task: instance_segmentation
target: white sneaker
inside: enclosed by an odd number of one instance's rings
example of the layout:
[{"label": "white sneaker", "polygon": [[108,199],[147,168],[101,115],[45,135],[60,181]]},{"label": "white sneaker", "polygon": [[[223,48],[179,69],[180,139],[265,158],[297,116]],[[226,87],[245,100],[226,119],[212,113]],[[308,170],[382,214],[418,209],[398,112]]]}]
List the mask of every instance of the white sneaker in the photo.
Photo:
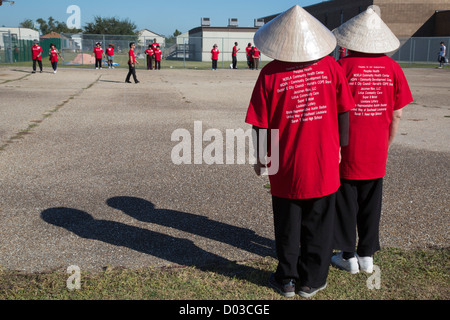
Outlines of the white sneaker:
[{"label": "white sneaker", "polygon": [[357,259],[359,264],[360,269],[365,272],[370,274],[373,273],[373,257],[369,256],[363,257],[361,257],[357,255]]},{"label": "white sneaker", "polygon": [[336,267],[343,270],[350,272],[351,274],[355,274],[359,272],[359,270],[358,261],[356,257],[353,257],[347,260],[343,258],[343,254],[344,253],[340,252],[332,256],[331,260],[331,264]]}]

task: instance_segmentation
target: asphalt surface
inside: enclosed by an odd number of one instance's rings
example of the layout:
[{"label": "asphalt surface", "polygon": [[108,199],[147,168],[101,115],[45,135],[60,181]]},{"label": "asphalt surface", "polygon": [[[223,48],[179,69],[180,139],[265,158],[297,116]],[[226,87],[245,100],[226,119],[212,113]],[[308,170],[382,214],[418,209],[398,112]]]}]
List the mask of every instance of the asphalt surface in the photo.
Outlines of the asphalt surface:
[{"label": "asphalt surface", "polygon": [[[250,128],[244,122],[247,107],[258,72],[247,70],[184,70],[164,69],[160,71],[137,70],[140,84],[124,84],[127,70],[60,69],[56,75],[48,71],[31,75],[28,68],[0,68],[0,267],[30,272],[66,269],[69,265],[77,265],[83,270],[100,270],[107,265],[135,268],[173,264],[201,266],[212,262],[229,263],[265,256],[274,256],[273,226],[270,195],[263,186],[267,182],[266,178],[256,176],[249,164],[202,164],[176,165],[171,161],[172,150],[179,142],[170,138],[176,129],[186,129],[194,142],[194,122],[201,121],[203,133],[211,128],[225,135],[227,129]],[[405,109],[396,142],[391,149],[386,178],[380,236],[382,246],[404,248],[449,247],[449,204],[448,200],[450,155],[450,93],[449,70],[407,69],[406,73],[416,101]],[[204,148],[212,142],[203,142]]]}]

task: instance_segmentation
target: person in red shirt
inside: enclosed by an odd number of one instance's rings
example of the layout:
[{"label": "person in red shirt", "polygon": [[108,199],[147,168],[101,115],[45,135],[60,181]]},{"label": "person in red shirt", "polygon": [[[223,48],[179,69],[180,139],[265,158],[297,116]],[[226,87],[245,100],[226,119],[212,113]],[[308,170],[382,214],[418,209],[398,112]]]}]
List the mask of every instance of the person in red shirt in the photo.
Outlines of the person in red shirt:
[{"label": "person in red shirt", "polygon": [[253,66],[252,70],[254,69],[258,70],[259,68],[260,55],[260,51],[255,47],[252,47],[252,52],[251,50],[253,62]]},{"label": "person in red shirt", "polygon": [[250,70],[251,69],[253,68],[253,60],[251,50],[252,52],[252,47],[251,43],[248,43],[248,46],[246,48],[247,64]]},{"label": "person in red shirt", "polygon": [[241,49],[237,48],[238,44],[236,41],[232,50],[232,67],[233,69],[237,69],[237,54],[240,50]]},{"label": "person in red shirt", "polygon": [[96,62],[95,63],[96,69],[102,69],[102,58],[104,57],[106,58],[103,50],[100,43],[98,42],[94,48],[93,53]]},{"label": "person in red shirt", "polygon": [[342,47],[340,47],[339,50],[339,58],[342,58],[346,56],[346,49]]},{"label": "person in red shirt", "polygon": [[151,44],[150,43],[148,47],[144,52],[147,57],[147,70],[152,70],[153,68],[153,61],[154,51]]},{"label": "person in red shirt", "polygon": [[134,51],[136,47],[135,43],[133,41],[131,44],[130,42],[129,58],[128,63],[129,67],[129,71],[126,78],[125,82],[127,83],[131,83],[130,79],[132,75],[133,77],[133,78],[136,84],[140,82],[141,81],[138,81],[136,74],[135,65],[140,63],[136,60],[135,52]]},{"label": "person in red shirt", "polygon": [[42,56],[43,50],[38,41],[36,41],[38,40],[34,41],[34,45],[32,47],[32,55],[33,65],[33,69],[32,73],[36,73],[36,63],[40,64],[39,65],[40,71],[41,74],[43,71],[42,60]]},{"label": "person in red shirt", "polygon": [[110,68],[114,69],[114,65],[113,67],[114,61],[114,49],[115,49],[113,44],[109,44],[108,48],[106,50],[106,55],[108,64],[108,68]]},{"label": "person in red shirt", "polygon": [[61,58],[61,60],[64,60],[61,55],[59,51],[56,48],[55,44],[52,43],[50,44],[49,57],[55,75],[57,72],[57,70],[59,58]]},{"label": "person in red shirt", "polygon": [[156,50],[159,45],[160,47],[159,43],[158,43],[156,38],[154,38],[152,45],[152,49],[155,51]]},{"label": "person in red shirt", "polygon": [[155,52],[154,50],[155,62],[155,70],[159,70],[161,69],[162,51],[158,45],[156,48]]},{"label": "person in red shirt", "polygon": [[332,264],[341,269],[354,273],[361,271],[373,273],[373,254],[380,249],[379,238],[379,226],[381,213],[383,177],[386,173],[386,166],[389,150],[397,131],[403,108],[414,100],[403,72],[397,63],[385,54],[399,48],[400,42],[373,9],[369,8],[334,31],[339,45],[348,49],[349,55],[339,61],[345,72],[356,106],[349,114],[349,145],[342,148],[342,160],[340,166],[341,187],[337,195],[337,217],[335,235],[335,249],[343,250],[332,257]]},{"label": "person in red shirt", "polygon": [[217,64],[220,52],[217,45],[218,44],[214,44],[213,49],[211,51],[212,69],[213,70],[217,70]]},{"label": "person in red shirt", "polygon": [[[325,288],[332,253],[336,190],[340,187],[339,170],[340,144],[344,144],[345,122],[346,116],[355,105],[343,70],[329,54],[335,49],[336,39],[330,31],[301,7],[296,5],[260,28],[254,36],[255,45],[266,55],[274,59],[261,70],[252,94],[245,121],[255,129],[257,138],[254,142],[258,147],[261,140],[270,140],[269,148],[256,148],[258,162],[253,166],[257,175],[267,172],[270,180],[274,218],[276,252],[278,260],[276,272],[269,278],[269,285],[286,297],[293,297],[297,291],[303,297],[310,297]],[[283,41],[278,34],[282,34],[293,41]],[[267,153],[267,164],[260,160]]]}]

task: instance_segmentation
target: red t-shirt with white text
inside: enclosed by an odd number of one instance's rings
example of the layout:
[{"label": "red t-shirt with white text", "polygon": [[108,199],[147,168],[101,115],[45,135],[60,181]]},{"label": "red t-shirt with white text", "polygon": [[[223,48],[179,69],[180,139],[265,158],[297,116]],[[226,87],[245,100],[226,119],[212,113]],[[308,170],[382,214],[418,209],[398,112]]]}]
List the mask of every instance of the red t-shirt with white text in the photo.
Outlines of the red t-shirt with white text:
[{"label": "red t-shirt with white text", "polygon": [[154,50],[150,48],[147,49],[143,52],[150,56],[153,56],[154,52]]},{"label": "red t-shirt with white text", "polygon": [[304,199],[322,197],[336,192],[340,186],[339,169],[339,152],[340,144],[339,139],[338,114],[352,109],[355,105],[344,74],[342,69],[332,57],[327,56],[318,61],[306,63],[288,63],[275,60],[271,62],[263,68],[256,83],[247,113],[246,122],[252,125],[262,128],[279,130],[279,167],[278,172],[269,176],[272,195],[283,198],[298,199]]},{"label": "red t-shirt with white text", "polygon": [[384,54],[376,55],[370,55],[359,53],[354,53],[339,60],[339,64],[343,67],[356,105],[350,112],[349,137],[349,145],[342,148],[342,161],[340,166],[341,178],[355,180],[365,180],[383,178],[386,174],[386,166],[388,154],[390,126],[393,118],[393,111],[401,109],[413,101],[412,95],[407,81],[401,67],[392,59]]},{"label": "red t-shirt with white text", "polygon": [[56,49],[50,49],[50,56],[51,60],[50,60],[53,64],[53,62],[57,62],[59,61],[58,56],[58,50]]},{"label": "red t-shirt with white text", "polygon": [[106,54],[109,56],[114,56],[114,47],[108,47],[106,50]]},{"label": "red t-shirt with white text", "polygon": [[157,61],[161,61],[162,53],[163,52],[159,49],[158,49],[154,51],[155,59]]},{"label": "red t-shirt with white text", "polygon": [[97,59],[101,59],[102,58],[103,50],[101,47],[94,47],[93,53],[95,54],[95,58]]},{"label": "red t-shirt with white text", "polygon": [[218,49],[212,49],[211,52],[212,56],[212,60],[218,60],[219,54],[220,53]]},{"label": "red t-shirt with white text", "polygon": [[42,59],[42,55],[38,55],[43,53],[43,51],[42,47],[38,46],[33,46],[32,49],[32,60],[37,60],[41,61]]}]

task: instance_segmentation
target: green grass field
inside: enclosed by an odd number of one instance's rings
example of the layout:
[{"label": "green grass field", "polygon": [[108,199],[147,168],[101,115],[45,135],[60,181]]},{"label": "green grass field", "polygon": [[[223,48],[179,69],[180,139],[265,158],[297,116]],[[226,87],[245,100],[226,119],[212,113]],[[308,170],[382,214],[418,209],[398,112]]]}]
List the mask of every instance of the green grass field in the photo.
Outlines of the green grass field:
[{"label": "green grass field", "polygon": [[[267,257],[238,263],[231,262],[227,265],[217,265],[201,269],[196,267],[181,267],[145,268],[138,270],[105,267],[104,271],[96,273],[81,272],[81,288],[70,291],[67,287],[67,280],[70,275],[63,271],[30,274],[0,269],[0,299],[5,300],[174,300],[288,300],[267,286],[268,277],[276,268],[276,262],[274,258]],[[363,273],[352,275],[331,267],[328,279],[328,287],[312,298],[320,300],[446,300],[450,298],[449,249],[432,249],[406,250],[387,248],[375,253],[374,264],[380,267],[380,287],[369,289],[367,283],[370,275]],[[304,299],[298,296],[292,299]]]},{"label": "green grass field", "polygon": [[[172,68],[177,69],[211,69],[211,62],[174,60],[167,60],[163,59],[161,63],[161,68],[164,69]],[[67,64],[71,61],[74,60],[77,54],[73,53],[64,53],[64,61],[60,61],[58,67],[62,67],[91,68],[95,68],[95,64],[87,65],[77,65]],[[116,54],[113,61],[121,66],[115,68],[128,68],[127,62],[129,57],[125,54]],[[28,62],[20,62],[12,64],[0,64],[0,66],[7,66],[9,67],[13,66],[22,67],[32,67],[32,61]],[[218,69],[229,69],[232,62],[230,61],[224,61],[218,60]],[[146,63],[145,59],[138,59],[137,69],[146,69]],[[44,69],[51,69],[51,64],[48,58],[42,58]],[[238,69],[247,69],[247,65],[246,61],[238,61]],[[262,68],[268,62],[260,62],[260,68]],[[107,67],[104,63],[103,68]]]}]

